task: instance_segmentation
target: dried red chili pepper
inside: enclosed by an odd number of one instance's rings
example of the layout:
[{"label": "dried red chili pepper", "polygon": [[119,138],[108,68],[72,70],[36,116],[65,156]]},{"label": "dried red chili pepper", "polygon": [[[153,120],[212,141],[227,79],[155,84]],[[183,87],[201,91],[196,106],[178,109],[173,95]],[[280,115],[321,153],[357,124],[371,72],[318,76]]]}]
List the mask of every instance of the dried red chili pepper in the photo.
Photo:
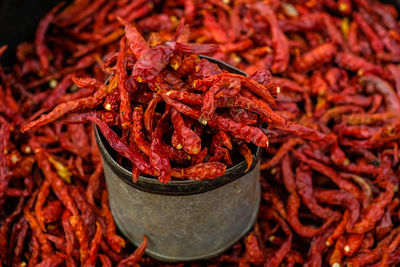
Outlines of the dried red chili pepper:
[{"label": "dried red chili pepper", "polygon": [[171,166],[169,160],[167,156],[162,154],[162,136],[164,133],[163,125],[166,119],[170,117],[169,111],[166,111],[158,122],[151,136],[152,140],[150,147],[150,153],[149,157],[151,166],[152,166],[159,177],[159,180],[163,183],[167,183],[171,178]]},{"label": "dried red chili pepper", "polygon": [[84,264],[86,266],[94,266],[96,265],[96,261],[99,245],[100,242],[102,237],[102,229],[99,223],[96,223],[96,231],[95,235],[92,240],[90,245],[90,249],[88,258]]},{"label": "dried red chili pepper", "polygon": [[141,244],[130,256],[125,259],[121,260],[118,265],[119,267],[126,266],[127,263],[130,266],[132,266],[136,264],[142,256],[144,253],[147,246],[147,237],[145,236],[143,237],[143,241]]},{"label": "dried red chili pepper", "polygon": [[106,221],[106,228],[104,229],[105,233],[104,234],[106,239],[110,245],[113,250],[117,252],[120,252],[123,247],[125,247],[125,243],[124,239],[123,239],[115,233],[116,231],[116,227],[111,214],[108,204],[108,193],[105,189],[102,193],[101,199],[102,209],[102,214],[104,217]]},{"label": "dried red chili pepper", "polygon": [[361,193],[359,189],[353,184],[347,180],[343,180],[334,170],[314,160],[308,158],[300,152],[292,150],[295,156],[307,164],[312,168],[322,173],[328,177],[340,188],[349,192],[357,198],[360,198]]},{"label": "dried red chili pepper", "polygon": [[173,124],[177,138],[179,143],[186,152],[192,155],[194,155],[200,152],[201,148],[201,140],[199,136],[192,130],[188,127],[185,124],[184,120],[178,111],[174,110],[173,110],[171,114],[171,120]]},{"label": "dried red chili pepper", "polygon": [[388,112],[396,113],[400,111],[400,101],[392,87],[389,83],[378,77],[371,75],[364,75],[360,78],[360,82],[364,84],[371,84],[375,85],[375,90],[382,95],[386,103]]},{"label": "dried red chili pepper", "polygon": [[33,232],[33,234],[38,240],[41,246],[40,249],[42,258],[45,259],[50,258],[53,253],[53,249],[49,242],[48,241],[40,227],[40,226],[34,217],[29,211],[29,206],[33,205],[33,201],[34,202],[37,195],[37,190],[35,195],[34,193],[29,200],[27,206],[24,207],[24,214],[25,218],[29,224]]},{"label": "dried red chili pepper", "polygon": [[324,225],[319,228],[314,228],[302,225],[298,217],[298,210],[300,206],[300,199],[296,192],[296,186],[293,172],[292,171],[289,154],[282,159],[282,175],[285,187],[290,194],[288,198],[287,205],[288,221],[289,223],[295,231],[297,233],[302,236],[307,237],[312,237],[320,234],[324,232],[329,226],[335,218],[331,217],[324,223]]},{"label": "dried red chili pepper", "polygon": [[359,250],[363,242],[364,236],[366,235],[362,234],[349,234],[346,239],[346,244],[343,248],[344,254],[347,256],[351,256]]},{"label": "dried red chili pepper", "polygon": [[371,204],[366,213],[362,216],[360,221],[356,223],[351,231],[352,233],[356,233],[361,234],[366,232],[372,229],[377,221],[384,215],[384,211],[386,207],[391,201],[394,195],[394,187],[391,182],[387,181],[385,187],[386,191],[381,193]]},{"label": "dried red chili pepper", "polygon": [[[274,233],[267,247],[259,240],[260,230],[255,226],[254,235],[266,261],[259,264],[326,265],[332,255],[332,262],[356,266],[388,264],[395,266],[400,260],[397,245],[398,229],[393,227],[399,219],[395,196],[383,207],[382,215],[365,234],[345,233],[355,216],[348,208],[357,202],[362,206],[360,223],[384,193],[387,180],[393,182],[393,192],[397,188],[398,126],[396,108],[396,70],[393,66],[399,62],[399,31],[393,6],[367,0],[314,1],[290,3],[275,1],[265,3],[208,1],[203,3],[191,1],[144,2],[123,0],[113,3],[102,1],[75,1],[59,13],[54,13],[54,21],[41,38],[45,47],[51,48],[47,73],[42,78],[41,59],[34,53],[40,48],[28,43],[20,46],[15,67],[0,70],[0,97],[3,101],[0,110],[4,130],[10,129],[10,134],[3,135],[7,174],[1,185],[6,218],[15,206],[14,196],[31,194],[41,183],[41,166],[36,167],[35,158],[20,145],[23,139],[16,129],[25,123],[25,118],[35,118],[48,105],[46,112],[57,104],[93,95],[111,72],[116,78],[118,57],[124,58],[123,67],[128,75],[126,83],[131,105],[145,111],[150,100],[158,93],[162,99],[181,113],[187,126],[201,138],[208,136],[213,114],[233,121],[235,126],[247,125],[256,128],[261,121],[271,124],[263,132],[271,142],[267,158],[278,152],[274,160],[266,159],[269,175],[268,183],[262,179],[264,200],[271,209],[261,208],[258,223],[263,234]],[[65,184],[69,191],[76,186],[81,196],[82,187],[87,193],[85,199],[96,213],[96,219],[104,230],[106,224],[98,206],[104,184],[99,155],[92,134],[85,146],[83,133],[92,130],[48,124],[45,131],[29,132],[72,173],[71,185]],[[276,166],[290,149],[316,162],[293,160],[291,168],[299,171],[300,177],[295,177],[295,192],[299,201],[298,217],[309,225],[320,225],[319,218],[308,209],[297,185],[297,179],[310,185],[317,203],[339,214],[344,212],[325,232],[310,239],[303,238],[294,230],[291,244],[288,248],[289,234],[276,216],[264,214],[275,212],[286,218],[287,191],[282,185],[281,166]],[[204,94],[213,84],[203,87],[193,87],[192,82],[216,75],[225,76],[219,67],[188,52],[211,51],[210,47],[203,48],[189,44],[192,39],[199,44],[225,39],[211,55],[248,72],[260,86],[245,85],[245,78],[239,78],[242,86],[228,90],[226,86],[213,96],[214,108],[204,109],[211,119],[206,126],[198,126]],[[23,264],[28,257],[32,267],[41,261],[40,244],[29,226],[24,239],[24,220],[17,216],[12,219],[0,218],[5,255],[0,260],[5,265]],[[213,151],[204,141],[203,149],[193,157],[171,145],[172,127],[163,126],[162,151],[171,163],[172,171],[183,179],[183,170],[191,169],[193,179],[207,179],[207,173],[222,175],[226,167],[222,162],[208,162]],[[95,107],[65,113],[54,121],[64,123],[88,123],[87,113],[104,121],[108,127],[122,128],[119,112],[123,95],[117,89],[119,85],[115,77],[105,89],[104,96]],[[45,217],[46,237],[55,252],[48,258],[61,259],[68,266],[75,266],[79,257],[78,244],[69,221],[70,215],[48,224],[56,216]],[[151,48],[160,51],[173,51],[164,68],[148,83],[137,83],[130,74],[136,61]],[[143,128],[143,113],[136,123],[140,128],[138,139],[133,136],[135,111],[132,112],[132,125],[122,132],[122,139],[128,148],[142,151],[146,160],[152,139]],[[339,52],[317,61],[302,73],[294,72],[298,60],[330,44],[336,46]],[[212,259],[209,264],[250,265],[248,252],[238,246],[216,262]],[[353,237],[359,242],[364,235],[361,247],[351,256],[344,258],[334,246],[334,240]],[[243,141],[229,131],[224,132],[231,135],[232,151],[225,144],[217,146],[220,160],[226,163],[229,157],[235,164],[240,158],[234,157]],[[99,245],[100,255],[96,258],[109,266],[120,261],[128,252],[115,253],[102,238]],[[67,86],[52,91],[47,87],[78,71],[89,73],[97,79],[73,78],[82,88]],[[42,209],[43,214],[62,203],[61,195],[52,186]],[[282,68],[280,84],[276,86],[256,70],[270,69]],[[127,39],[125,58],[117,41],[124,33]],[[158,104],[152,121],[157,122],[164,111],[164,104]],[[354,107],[346,112],[324,114],[344,105]],[[183,22],[177,23],[183,16],[191,25],[191,35]],[[206,17],[213,26],[212,33],[202,24]],[[81,214],[83,201],[72,199]],[[350,193],[338,190],[331,181],[347,188]],[[153,261],[144,256],[140,263],[152,265]],[[339,195],[324,200],[325,192]],[[266,92],[277,98],[275,107]],[[33,202],[28,211],[36,218]],[[55,175],[60,169],[50,165],[50,169]],[[356,187],[358,192],[356,198],[349,196]],[[213,173],[207,170],[207,166],[219,168]],[[330,247],[323,246],[331,234]],[[295,137],[301,140],[285,147]],[[331,134],[321,136],[318,129]],[[154,122],[149,129],[154,130]]]},{"label": "dried red chili pepper", "polygon": [[64,210],[64,209],[61,202],[57,200],[51,202],[42,209],[41,214],[43,218],[45,223],[52,223],[58,220]]},{"label": "dried red chili pepper", "polygon": [[321,45],[320,45],[306,53],[297,59],[296,64],[296,68],[300,71],[307,70],[316,65],[320,65],[331,61],[331,60],[336,53],[336,46],[330,43],[326,43]]},{"label": "dried red chili pepper", "polygon": [[29,123],[22,128],[21,131],[24,132],[35,129],[54,121],[69,113],[73,112],[77,112],[81,110],[89,109],[93,108],[101,103],[105,96],[105,92],[101,88],[92,96],[88,97],[79,99],[74,101],[70,101],[65,103],[60,104],[56,107],[49,113],[45,115],[43,115],[38,119]]},{"label": "dried red chili pepper", "polygon": [[365,34],[370,41],[370,43],[372,47],[375,51],[377,53],[383,52],[384,47],[382,41],[375,33],[364,19],[360,13],[354,11],[353,15],[353,19],[357,22],[360,27],[360,28]]},{"label": "dried red chili pepper", "polygon": [[48,28],[50,24],[51,24],[55,17],[55,13],[61,8],[62,4],[60,4],[55,7],[41,19],[36,32],[35,40],[36,50],[40,60],[42,75],[46,75],[48,71],[49,65],[50,52],[44,41],[45,35]]},{"label": "dried red chili pepper", "polygon": [[356,223],[360,216],[360,209],[358,201],[354,197],[353,195],[345,191],[339,190],[316,190],[314,192],[315,196],[319,202],[322,202],[335,205],[342,205],[346,207],[350,211],[350,216],[348,221],[346,225],[346,231],[350,232]]},{"label": "dried red chili pepper", "polygon": [[316,198],[314,196],[312,184],[312,172],[310,168],[306,165],[301,165],[296,168],[296,181],[297,191],[301,198],[305,206],[309,208],[311,212],[320,217],[325,219],[329,219],[331,217],[335,218],[339,218],[340,214],[328,208],[320,206],[317,202]]},{"label": "dried red chili pepper", "polygon": [[172,171],[171,175],[175,178],[184,178],[192,180],[197,180],[210,179],[221,176],[225,173],[226,167],[227,166],[222,163],[218,162],[211,162],[207,163],[200,163],[187,168],[181,169],[174,168]]},{"label": "dried red chili pepper", "polygon": [[267,169],[279,163],[279,162],[290,150],[291,149],[298,144],[302,144],[304,142],[302,139],[296,138],[291,138],[281,146],[277,153],[276,152],[274,156],[271,160],[260,165],[260,169],[262,170]]},{"label": "dried red chili pepper", "polygon": [[253,155],[251,150],[245,144],[241,144],[239,148],[239,152],[242,154],[245,159],[247,163],[247,167],[245,171],[246,173],[249,170],[252,165],[253,161]]},{"label": "dried red chili pepper", "polygon": [[245,246],[246,244],[246,251],[248,256],[248,260],[250,263],[258,265],[263,263],[265,261],[265,257],[258,244],[258,242],[256,236],[252,233],[251,233],[247,236]]}]

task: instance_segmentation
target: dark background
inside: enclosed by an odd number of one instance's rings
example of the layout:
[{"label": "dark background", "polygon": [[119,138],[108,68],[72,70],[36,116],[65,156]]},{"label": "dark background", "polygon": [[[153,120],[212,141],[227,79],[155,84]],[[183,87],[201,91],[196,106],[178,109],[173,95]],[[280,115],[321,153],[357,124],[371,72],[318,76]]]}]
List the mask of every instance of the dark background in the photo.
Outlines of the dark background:
[{"label": "dark background", "polygon": [[7,44],[8,48],[1,59],[1,63],[7,65],[13,61],[15,57],[15,49],[18,44],[24,41],[34,39],[35,31],[38,22],[54,5],[61,1],[55,0],[0,0],[0,46]]}]

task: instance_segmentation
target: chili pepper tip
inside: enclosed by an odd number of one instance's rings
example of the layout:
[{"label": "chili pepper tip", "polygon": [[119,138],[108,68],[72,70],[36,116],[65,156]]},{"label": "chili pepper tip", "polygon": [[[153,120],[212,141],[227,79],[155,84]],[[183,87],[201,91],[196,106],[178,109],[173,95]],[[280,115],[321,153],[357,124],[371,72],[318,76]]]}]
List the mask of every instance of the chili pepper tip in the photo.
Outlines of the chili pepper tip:
[{"label": "chili pepper tip", "polygon": [[279,94],[280,93],[281,89],[279,86],[276,88],[277,94]]},{"label": "chili pepper tip", "polygon": [[340,267],[342,266],[338,263],[334,263],[333,265],[332,263],[332,267]]}]

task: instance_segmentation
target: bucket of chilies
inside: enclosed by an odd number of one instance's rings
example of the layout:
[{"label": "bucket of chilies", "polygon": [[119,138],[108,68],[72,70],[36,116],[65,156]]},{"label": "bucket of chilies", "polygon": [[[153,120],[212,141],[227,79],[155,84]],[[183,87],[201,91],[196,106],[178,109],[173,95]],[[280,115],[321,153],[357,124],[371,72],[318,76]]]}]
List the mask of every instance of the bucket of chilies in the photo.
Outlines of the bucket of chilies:
[{"label": "bucket of chilies", "polygon": [[260,127],[264,122],[304,135],[323,140],[326,136],[297,124],[285,120],[270,109],[279,90],[272,82],[269,72],[257,72],[250,77],[239,70],[220,61],[200,55],[216,52],[217,47],[213,45],[188,43],[189,27],[180,23],[174,36],[165,42],[160,35],[153,34],[147,42],[134,26],[119,18],[125,29],[125,35],[121,38],[119,52],[106,61],[103,69],[112,75],[106,83],[87,76],[73,76],[74,83],[81,88],[92,88],[95,93],[91,96],[61,104],[48,113],[22,127],[23,132],[57,121],[65,124],[92,122],[96,124],[95,131],[97,141],[102,157],[111,210],[119,229],[136,245],[140,244],[144,236],[148,242],[146,253],[155,258],[164,261],[185,261],[211,258],[221,253],[232,245],[251,228],[256,219],[260,200],[259,167],[260,147],[268,147],[268,137]]}]

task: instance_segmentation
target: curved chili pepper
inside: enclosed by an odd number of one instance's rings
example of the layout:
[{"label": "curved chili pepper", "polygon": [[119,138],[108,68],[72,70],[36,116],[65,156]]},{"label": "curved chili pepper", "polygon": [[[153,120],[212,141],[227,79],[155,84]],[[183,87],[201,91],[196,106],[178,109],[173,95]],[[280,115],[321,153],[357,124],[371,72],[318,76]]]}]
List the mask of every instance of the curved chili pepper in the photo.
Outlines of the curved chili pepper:
[{"label": "curved chili pepper", "polygon": [[332,169],[318,162],[311,159],[309,159],[304,155],[298,151],[292,150],[295,156],[307,164],[312,168],[322,173],[328,177],[340,188],[349,192],[357,198],[360,198],[361,193],[359,189],[353,184],[350,182],[346,180],[341,179],[339,175]]},{"label": "curved chili pepper", "polygon": [[326,231],[335,218],[331,217],[319,228],[314,228],[302,225],[298,217],[298,212],[300,205],[300,199],[296,192],[296,186],[294,176],[291,165],[289,155],[286,155],[282,161],[282,174],[284,183],[287,190],[290,194],[287,201],[287,209],[288,221],[289,223],[295,231],[297,233],[302,236],[307,237],[312,237],[320,234]]},{"label": "curved chili pepper", "polygon": [[96,262],[97,255],[100,241],[102,237],[102,229],[99,223],[97,221],[96,226],[96,232],[94,237],[91,242],[90,247],[89,255],[84,265],[87,266],[95,266]]},{"label": "curved chili pepper", "polygon": [[260,248],[256,237],[253,233],[251,233],[247,236],[245,244],[246,248],[246,251],[249,258],[249,262],[257,265],[261,264],[265,261],[265,257],[264,254]]},{"label": "curved chili pepper", "polygon": [[386,191],[380,194],[371,204],[366,213],[362,216],[360,221],[356,223],[351,231],[353,233],[361,234],[366,232],[372,229],[378,220],[384,215],[384,211],[386,207],[391,201],[394,195],[394,185],[390,182],[386,182]]},{"label": "curved chili pepper", "polygon": [[322,202],[335,205],[342,205],[346,207],[351,212],[350,217],[346,225],[346,232],[350,232],[358,219],[359,219],[360,215],[360,209],[358,201],[354,197],[353,195],[345,191],[341,190],[315,190],[315,196],[319,202]]},{"label": "curved chili pepper", "polygon": [[242,154],[245,159],[247,163],[247,167],[245,171],[246,173],[249,170],[252,164],[253,160],[253,155],[250,149],[245,144],[241,144],[239,148],[239,152]]},{"label": "curved chili pepper", "polygon": [[396,113],[400,112],[400,101],[393,88],[389,83],[378,77],[373,75],[364,75],[360,78],[360,82],[363,84],[374,84],[377,91],[378,92],[382,95],[386,103],[388,112]]},{"label": "curved chili pepper", "polygon": [[297,191],[301,198],[304,205],[308,207],[312,213],[322,218],[327,219],[331,217],[335,218],[339,218],[340,214],[328,208],[323,207],[318,204],[313,192],[312,181],[312,172],[310,168],[306,165],[301,165],[296,168],[296,181]]},{"label": "curved chili pepper", "polygon": [[355,12],[351,15],[353,15],[353,19],[357,22],[361,29],[369,39],[372,47],[375,51],[377,53],[383,52],[384,46],[381,39],[380,39],[370,27],[366,21],[365,21],[360,13],[356,12]]},{"label": "curved chili pepper", "polygon": [[36,50],[39,57],[41,66],[42,72],[43,75],[47,74],[49,67],[49,62],[50,52],[48,48],[45,43],[45,35],[48,28],[54,19],[55,17],[55,13],[61,8],[63,4],[59,4],[55,7],[43,17],[39,23],[36,33],[35,38]]},{"label": "curved chili pepper", "polygon": [[179,142],[179,144],[181,144],[183,149],[188,153],[194,155],[200,152],[201,148],[201,140],[199,136],[188,127],[186,126],[184,121],[182,117],[178,111],[174,110],[173,110],[171,114],[171,120],[174,126],[175,131]]},{"label": "curved chili pepper", "polygon": [[326,43],[316,47],[304,54],[299,58],[296,61],[295,65],[297,70],[302,71],[307,70],[316,65],[321,65],[325,63],[330,62],[333,57],[336,53],[336,46],[330,43]]},{"label": "curved chili pepper", "polygon": [[291,138],[285,142],[279,149],[277,153],[273,156],[273,158],[266,162],[261,164],[260,167],[261,170],[267,169],[279,163],[280,160],[296,145],[304,143],[304,142],[302,139],[298,138]]},{"label": "curved chili pepper", "polygon": [[[25,218],[29,224],[33,232],[33,234],[38,240],[41,246],[40,249],[42,258],[45,259],[50,258],[53,253],[53,249],[49,242],[48,241],[40,227],[40,226],[34,217],[29,211],[29,203],[27,207],[26,205],[24,209],[24,214]],[[29,201],[29,202],[33,203],[35,199],[37,194],[36,194],[32,196],[31,197]]]},{"label": "curved chili pepper", "polygon": [[278,20],[275,14],[267,4],[259,3],[255,5],[256,10],[261,13],[265,20],[267,20],[270,26],[271,31],[272,35],[272,42],[274,49],[274,62],[271,69],[274,73],[279,73],[284,71],[287,69],[289,61],[289,48],[288,41],[286,37],[283,33],[278,24]]},{"label": "curved chili pepper", "polygon": [[269,261],[267,266],[279,266],[283,260],[287,255],[290,251],[292,246],[292,241],[293,235],[289,227],[282,218],[281,219],[278,215],[274,215],[275,219],[279,224],[284,232],[286,234],[287,238],[282,244],[275,254]]},{"label": "curved chili pepper", "polygon": [[151,165],[155,170],[158,175],[161,182],[166,183],[171,179],[171,166],[168,157],[162,154],[162,136],[164,132],[162,125],[166,119],[170,116],[168,111],[166,111],[158,122],[153,132],[151,137],[152,139],[150,147],[150,154],[149,156]]},{"label": "curved chili pepper", "polygon": [[118,263],[118,267],[121,267],[127,265],[125,264],[129,264],[131,266],[135,265],[136,261],[137,263],[144,253],[147,246],[147,237],[145,236],[143,236],[143,241],[139,247],[129,256]]},{"label": "curved chili pepper", "polygon": [[116,227],[111,214],[108,203],[108,192],[105,190],[103,190],[101,198],[102,211],[102,215],[103,215],[106,221],[106,226],[104,234],[106,239],[113,250],[117,252],[120,252],[123,247],[125,247],[125,243],[124,239],[123,239],[115,233],[116,231]]}]

